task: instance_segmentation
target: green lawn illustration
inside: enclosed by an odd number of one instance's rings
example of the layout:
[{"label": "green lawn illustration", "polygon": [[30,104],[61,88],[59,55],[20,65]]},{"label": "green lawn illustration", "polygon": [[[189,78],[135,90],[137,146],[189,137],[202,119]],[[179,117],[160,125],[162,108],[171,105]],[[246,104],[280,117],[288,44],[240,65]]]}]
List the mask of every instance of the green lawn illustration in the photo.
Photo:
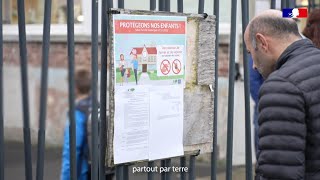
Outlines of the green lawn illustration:
[{"label": "green lawn illustration", "polygon": [[170,76],[157,76],[157,71],[153,71],[153,72],[148,71],[148,73],[150,80],[166,80],[177,79],[181,79],[185,76],[184,75]]},{"label": "green lawn illustration", "polygon": [[[121,73],[118,67],[116,70],[116,83],[120,83],[121,81]],[[131,70],[130,73],[130,77],[128,78],[128,82],[135,82],[134,72]],[[140,72],[138,72],[138,80],[139,82],[140,77],[142,73]],[[125,77],[123,81],[124,81],[125,84]]]}]

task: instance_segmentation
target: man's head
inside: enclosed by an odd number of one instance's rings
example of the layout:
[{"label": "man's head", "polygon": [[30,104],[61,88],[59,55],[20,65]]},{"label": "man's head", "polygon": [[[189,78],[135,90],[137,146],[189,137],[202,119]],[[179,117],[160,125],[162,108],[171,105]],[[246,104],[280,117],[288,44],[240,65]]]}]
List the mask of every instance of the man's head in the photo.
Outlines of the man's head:
[{"label": "man's head", "polygon": [[296,22],[292,19],[282,18],[282,12],[277,10],[266,10],[251,20],[246,29],[244,36],[245,43],[248,51],[251,55],[253,60],[253,68],[258,70],[265,79],[274,71],[275,66],[276,62],[284,50],[292,43],[297,40],[301,39],[301,38]]},{"label": "man's head", "polygon": [[79,95],[86,95],[90,93],[91,89],[91,74],[88,68],[82,67],[77,67],[75,71],[75,80],[76,94]]}]

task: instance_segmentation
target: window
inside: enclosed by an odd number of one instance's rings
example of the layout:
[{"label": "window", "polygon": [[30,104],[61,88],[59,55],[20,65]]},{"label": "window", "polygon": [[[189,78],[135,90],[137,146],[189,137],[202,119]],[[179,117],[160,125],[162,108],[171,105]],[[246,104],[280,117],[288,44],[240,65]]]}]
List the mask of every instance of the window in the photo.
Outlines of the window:
[{"label": "window", "polygon": [[[26,0],[25,3],[25,14],[26,12],[25,18],[26,24],[42,24],[43,22],[44,6],[44,1],[42,0]],[[51,19],[51,23],[54,24],[66,24],[67,22],[67,1],[55,0],[52,1]],[[13,0],[4,0],[4,3],[2,11],[3,13],[3,23],[6,24],[18,24],[17,2],[16,0],[12,1]],[[77,23],[82,23],[84,19],[82,11],[82,0],[75,0],[74,3],[74,18],[75,16],[74,22]]]}]

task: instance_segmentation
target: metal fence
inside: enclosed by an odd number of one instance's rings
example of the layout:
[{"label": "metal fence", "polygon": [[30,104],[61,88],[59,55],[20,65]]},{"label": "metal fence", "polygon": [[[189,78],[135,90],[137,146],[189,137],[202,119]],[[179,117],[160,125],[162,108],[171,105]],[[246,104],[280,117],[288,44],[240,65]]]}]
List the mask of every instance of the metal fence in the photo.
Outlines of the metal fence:
[{"label": "metal fence", "polygon": [[[108,118],[106,113],[107,107],[106,97],[107,89],[107,44],[108,18],[107,13],[108,9],[113,7],[113,0],[102,0],[101,29],[101,60],[100,105],[101,111],[100,118],[98,118],[98,23],[98,0],[92,0],[92,31],[91,40],[92,46],[91,50],[92,78],[92,130],[93,134],[92,139],[93,144],[92,149],[91,179],[96,180],[105,180],[105,167],[106,133]],[[45,0],[43,31],[41,83],[37,159],[36,180],[44,179],[45,133],[48,78],[48,57],[50,45],[51,8],[52,4],[51,0]],[[17,0],[18,10],[19,41],[22,92],[24,146],[25,160],[25,180],[33,180],[32,172],[30,126],[29,113],[28,79],[26,38],[25,9],[24,0]],[[75,55],[74,48],[74,4],[73,0],[67,0],[67,6],[68,76],[70,133],[70,151],[71,179],[75,180],[77,176],[76,162],[75,133],[76,133],[74,111],[75,111],[74,62]],[[236,28],[237,6],[237,0],[232,0],[231,15],[231,26],[229,60],[229,84],[227,142],[227,161],[226,180],[232,180],[233,129],[234,89],[235,80],[234,77],[235,68]],[[215,64],[214,100],[213,147],[213,151],[211,154],[211,180],[217,179],[217,123],[218,113],[217,109],[218,103],[218,74],[219,22],[219,0],[214,0],[213,13],[216,17]],[[245,91],[245,105],[246,171],[246,179],[249,180],[253,179],[252,170],[251,133],[249,83],[249,78],[248,55],[243,42],[244,87]],[[3,43],[2,0],[0,0],[0,7],[1,11],[0,16],[0,180],[4,180],[4,126],[3,111],[4,107],[3,100]],[[241,0],[242,12],[242,32],[244,32],[249,20],[249,7],[248,0]],[[128,173],[129,165],[120,165],[116,167],[116,180],[129,179]],[[196,155],[189,156],[189,168],[188,179],[191,180],[195,179],[195,165]],[[158,11],[170,11],[170,0],[158,0]],[[297,7],[294,0],[281,0],[281,8],[290,7]],[[198,0],[198,14],[204,13],[204,6],[205,0]],[[309,0],[308,11],[320,6],[315,3],[315,0]],[[183,12],[183,0],[177,0],[177,12]],[[172,173],[164,173],[160,175],[162,180],[171,180]],[[161,160],[161,166],[171,166],[171,159]],[[150,10],[156,10],[156,0],[150,0]],[[186,157],[180,157],[180,166],[186,166]],[[118,8],[125,8],[124,0],[118,0]],[[148,180],[154,180],[154,173],[148,172]],[[275,8],[276,0],[271,0],[270,8]],[[186,174],[182,172],[180,175],[181,180],[186,179]],[[148,167],[153,167],[156,162],[148,162]]]}]

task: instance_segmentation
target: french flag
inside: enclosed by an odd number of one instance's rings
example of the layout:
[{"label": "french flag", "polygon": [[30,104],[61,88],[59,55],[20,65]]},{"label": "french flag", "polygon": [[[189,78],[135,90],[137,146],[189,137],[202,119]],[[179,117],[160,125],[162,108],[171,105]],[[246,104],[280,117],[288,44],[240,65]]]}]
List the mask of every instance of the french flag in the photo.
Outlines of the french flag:
[{"label": "french flag", "polygon": [[308,14],[308,9],[306,8],[294,8],[292,9],[283,9],[282,12],[283,17],[288,18],[307,18]]}]

